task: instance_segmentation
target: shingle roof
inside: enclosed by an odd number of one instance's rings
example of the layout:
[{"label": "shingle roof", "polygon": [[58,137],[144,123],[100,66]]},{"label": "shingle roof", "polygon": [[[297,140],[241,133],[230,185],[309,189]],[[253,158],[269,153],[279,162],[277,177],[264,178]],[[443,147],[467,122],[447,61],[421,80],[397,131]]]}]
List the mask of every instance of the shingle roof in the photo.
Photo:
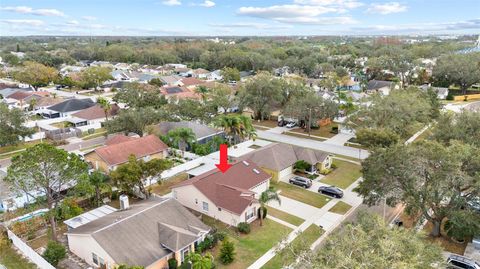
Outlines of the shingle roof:
[{"label": "shingle roof", "polygon": [[210,171],[173,186],[173,188],[177,188],[189,185],[193,185],[218,207],[220,207],[239,215],[254,201],[254,194],[250,189],[270,179],[272,177],[264,172],[255,164],[251,162],[236,162],[226,173],[221,173],[217,168]]},{"label": "shingle roof", "polygon": [[[91,120],[105,118],[105,112],[103,108],[100,105],[96,104],[96,105],[78,112],[72,114],[72,116],[83,119],[87,120]],[[114,116],[117,114],[120,109],[117,104],[113,104],[108,112],[108,117]]]},{"label": "shingle roof", "polygon": [[134,137],[128,136],[121,134],[117,134],[108,139],[105,143],[105,145],[112,145],[122,143],[127,141],[131,141],[137,139]]},{"label": "shingle roof", "polygon": [[250,160],[262,167],[276,171],[280,171],[295,164],[298,160],[303,160],[311,164],[322,162],[330,155],[325,152],[283,143],[273,143],[240,157],[239,160]]},{"label": "shingle roof", "polygon": [[91,99],[87,98],[88,99],[70,99],[58,104],[52,106],[48,108],[48,109],[59,112],[69,112],[82,110],[94,106],[95,104]]},{"label": "shingle roof", "polygon": [[17,100],[22,100],[32,95],[33,93],[31,92],[21,91],[17,91],[13,93],[9,95],[8,94],[8,98],[11,98]]},{"label": "shingle roof", "polygon": [[164,135],[165,135],[171,130],[173,130],[179,128],[188,128],[192,130],[198,140],[202,138],[214,135],[220,133],[221,131],[210,127],[206,125],[197,123],[196,122],[186,121],[183,121],[179,122],[161,122],[161,123],[157,125],[160,133]]},{"label": "shingle roof", "polygon": [[114,212],[74,229],[70,230],[68,234],[91,235],[95,240],[114,260],[118,264],[124,264],[137,265],[146,267],[176,250],[182,249],[197,240],[201,232],[207,232],[211,229],[203,223],[179,203],[173,199],[164,199],[153,197],[151,199],[132,205],[127,210]]},{"label": "shingle roof", "polygon": [[183,85],[187,87],[190,86],[196,85],[200,85],[205,83],[205,81],[197,79],[198,78],[189,77],[188,78],[184,78],[180,81],[184,84]]},{"label": "shingle roof", "polygon": [[95,149],[95,151],[107,164],[111,166],[121,164],[127,162],[130,155],[134,155],[138,158],[140,158],[158,153],[168,149],[168,146],[160,140],[157,136],[153,135],[149,135],[147,136],[119,143],[112,144],[108,145]]},{"label": "shingle roof", "polygon": [[368,90],[376,90],[385,87],[390,87],[393,83],[394,82],[388,81],[374,80],[370,80],[367,85]]}]

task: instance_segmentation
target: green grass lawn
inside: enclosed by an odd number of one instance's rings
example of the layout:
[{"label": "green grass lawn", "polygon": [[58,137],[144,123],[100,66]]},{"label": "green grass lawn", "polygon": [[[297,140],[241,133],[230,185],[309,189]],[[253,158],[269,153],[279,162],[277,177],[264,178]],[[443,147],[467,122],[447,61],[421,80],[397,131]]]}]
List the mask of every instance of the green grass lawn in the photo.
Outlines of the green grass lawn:
[{"label": "green grass lawn", "polygon": [[280,210],[270,207],[267,206],[267,210],[268,214],[272,216],[287,222],[293,225],[298,226],[302,224],[305,220],[296,216],[290,214]]},{"label": "green grass lawn", "polygon": [[68,128],[66,127],[71,126],[71,123],[64,121],[62,122],[55,123],[49,124],[52,126],[58,128]]},{"label": "green grass lawn", "polygon": [[280,196],[281,195],[318,208],[322,207],[332,199],[328,197],[314,192],[309,191],[297,186],[283,182],[275,182],[271,181],[271,186],[275,187],[277,190],[281,190]]},{"label": "green grass lawn", "polygon": [[161,181],[162,184],[155,184],[151,185],[151,192],[162,196],[167,194],[171,191],[171,187],[176,184],[183,181],[188,179],[188,174],[184,173],[182,173],[167,179]]},{"label": "green grass lawn", "polygon": [[22,143],[22,142],[16,145],[11,145],[0,147],[0,154],[4,154],[19,150],[22,150],[33,146],[40,143],[39,139],[38,141],[34,141]]},{"label": "green grass lawn", "polygon": [[82,135],[82,139],[85,140],[91,139],[102,136],[106,135],[107,132],[105,128],[104,128],[95,129],[95,130],[93,134],[89,134],[88,132],[83,132]]},{"label": "green grass lawn", "polygon": [[[296,246],[309,246],[315,242],[324,232],[321,228],[313,224],[312,224],[293,240],[291,244],[295,247]],[[290,255],[284,255],[278,254],[261,268],[263,269],[278,269],[288,265],[294,262],[295,258]]]},{"label": "green grass lawn", "polygon": [[306,134],[302,132],[301,132],[285,131],[287,132],[283,132],[283,134],[287,135],[301,138],[314,140],[319,141],[321,142],[327,140],[318,137],[310,136],[309,138],[308,134]]},{"label": "green grass lawn", "polygon": [[261,126],[269,128],[273,128],[278,126],[278,122],[277,121],[269,120],[265,120],[261,121],[253,120],[252,123],[254,125]]},{"label": "green grass lawn", "polygon": [[[328,138],[330,138],[336,135],[337,134],[331,133],[332,127],[339,126],[335,123],[333,123],[319,128],[317,129],[311,129],[310,134],[313,135]],[[309,133],[305,132],[305,129],[299,128],[292,130],[292,132],[300,133],[304,134],[308,134]]]},{"label": "green grass lawn", "polygon": [[362,175],[361,172],[361,166],[345,161],[338,160],[334,160],[333,163],[337,165],[337,168],[329,174],[320,180],[320,182],[327,184],[336,186],[340,188],[345,189],[349,186]]},{"label": "green grass lawn", "polygon": [[11,247],[11,246],[7,244],[6,238],[3,238],[0,234],[0,264],[4,265],[6,268],[11,269],[33,269],[38,268],[33,264],[31,263],[16,252],[16,250]]},{"label": "green grass lawn", "polygon": [[291,232],[291,229],[272,220],[265,219],[262,227],[257,220],[251,224],[251,230],[250,234],[238,234],[234,228],[228,228],[225,224],[206,216],[202,216],[202,220],[206,224],[226,233],[231,241],[234,243],[236,255],[233,263],[228,265],[221,264],[219,257],[220,243],[213,250],[213,255],[215,259],[217,269],[225,268],[232,269],[245,269],[259,258]]},{"label": "green grass lawn", "polygon": [[351,205],[346,203],[342,201],[338,201],[329,211],[330,212],[339,214],[343,215],[349,211],[352,207]]}]

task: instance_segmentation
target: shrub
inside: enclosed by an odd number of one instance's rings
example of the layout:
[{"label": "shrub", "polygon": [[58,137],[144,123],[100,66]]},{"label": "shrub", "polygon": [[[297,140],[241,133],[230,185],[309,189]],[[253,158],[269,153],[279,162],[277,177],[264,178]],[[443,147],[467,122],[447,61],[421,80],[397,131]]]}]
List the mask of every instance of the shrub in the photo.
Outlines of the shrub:
[{"label": "shrub", "polygon": [[50,241],[47,245],[47,247],[43,255],[43,258],[48,262],[54,266],[57,266],[60,260],[62,260],[66,255],[66,251],[65,247],[61,244],[57,242],[54,241]]},{"label": "shrub", "polygon": [[84,212],[82,211],[84,210],[80,207],[79,207],[75,200],[72,198],[65,198],[61,203],[57,209],[56,214],[56,219],[61,220],[65,220],[79,215]]},{"label": "shrub", "polygon": [[339,132],[338,126],[333,126],[331,129],[331,133],[336,134],[340,133]]},{"label": "shrub", "polygon": [[453,99],[454,101],[454,95],[453,94],[449,92],[446,98],[446,100],[452,101]]},{"label": "shrub", "polygon": [[294,169],[301,171],[304,171],[310,167],[310,164],[303,160],[298,160],[294,165]]},{"label": "shrub", "polygon": [[331,169],[335,169],[339,167],[338,166],[336,163],[332,163],[330,167]]},{"label": "shrub", "polygon": [[235,258],[235,247],[233,243],[227,238],[222,242],[222,246],[220,250],[220,261],[224,264],[229,264],[233,262]]},{"label": "shrub", "polygon": [[249,224],[245,222],[240,222],[237,226],[238,231],[241,233],[246,234],[250,233],[251,229]]},{"label": "shrub", "polygon": [[226,235],[226,233],[224,232],[218,232],[218,231],[212,234],[215,244],[216,243],[219,241],[223,241],[225,239]]},{"label": "shrub", "polygon": [[199,252],[203,252],[209,249],[211,249],[215,246],[217,242],[212,235],[207,235],[204,240],[197,245],[197,251]]},{"label": "shrub", "polygon": [[322,169],[320,172],[320,174],[325,175],[329,175],[327,174],[331,173],[331,170],[329,169]]},{"label": "shrub", "polygon": [[178,266],[177,261],[175,258],[170,258],[168,261],[168,268],[171,269],[177,269]]}]

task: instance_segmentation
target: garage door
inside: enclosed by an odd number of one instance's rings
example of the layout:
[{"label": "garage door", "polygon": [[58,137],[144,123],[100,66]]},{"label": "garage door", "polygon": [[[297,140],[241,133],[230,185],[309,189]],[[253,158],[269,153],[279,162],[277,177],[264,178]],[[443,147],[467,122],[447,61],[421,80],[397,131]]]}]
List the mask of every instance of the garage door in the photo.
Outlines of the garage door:
[{"label": "garage door", "polygon": [[286,168],[285,169],[280,171],[279,174],[279,180],[281,180],[292,175],[293,174],[293,170],[292,166]]}]

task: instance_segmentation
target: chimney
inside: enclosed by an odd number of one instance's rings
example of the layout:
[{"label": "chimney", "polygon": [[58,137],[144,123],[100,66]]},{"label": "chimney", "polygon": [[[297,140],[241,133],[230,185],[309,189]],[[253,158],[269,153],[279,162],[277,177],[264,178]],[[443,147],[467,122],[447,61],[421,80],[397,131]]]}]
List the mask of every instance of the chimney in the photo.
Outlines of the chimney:
[{"label": "chimney", "polygon": [[127,195],[123,194],[122,195],[121,194],[119,198],[120,204],[120,210],[127,210],[129,207],[129,199]]}]

